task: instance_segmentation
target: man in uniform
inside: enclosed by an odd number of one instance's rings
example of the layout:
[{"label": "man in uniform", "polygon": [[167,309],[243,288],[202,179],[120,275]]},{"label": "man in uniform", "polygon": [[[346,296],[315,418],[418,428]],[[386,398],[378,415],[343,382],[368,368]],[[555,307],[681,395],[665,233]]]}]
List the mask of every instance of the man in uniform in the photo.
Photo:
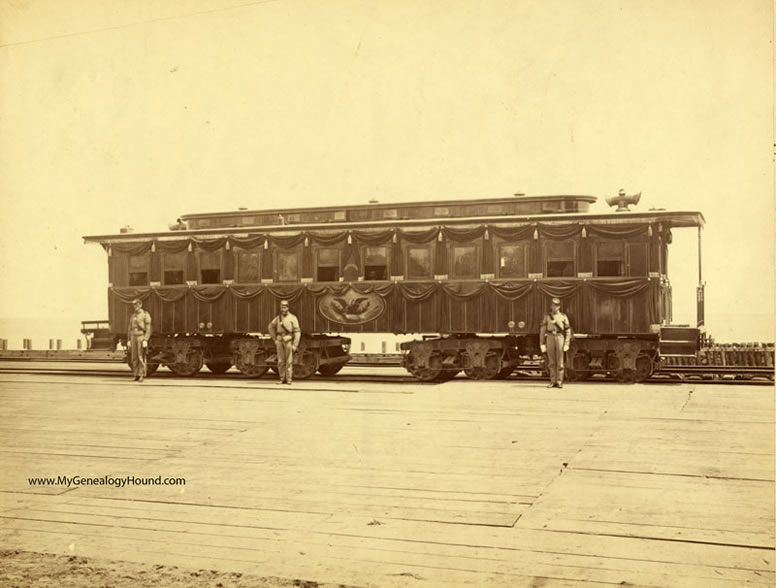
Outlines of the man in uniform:
[{"label": "man in uniform", "polygon": [[130,357],[130,363],[134,376],[134,380],[142,382],[146,376],[147,362],[147,356],[148,341],[151,335],[151,317],[149,313],[142,308],[142,301],[136,298],[133,302],[134,311],[129,320],[128,329],[128,342]]},{"label": "man in uniform", "polygon": [[268,330],[276,345],[278,364],[279,383],[292,385],[293,371],[293,357],[297,350],[300,340],[301,334],[299,322],[296,316],[289,312],[289,302],[284,300],[280,302],[280,314],[274,318],[268,326]]},{"label": "man in uniform", "polygon": [[569,349],[571,338],[571,332],[570,323],[567,315],[560,311],[560,300],[552,297],[551,304],[551,311],[544,315],[541,323],[539,337],[541,352],[547,354],[547,360],[550,377],[549,387],[563,388],[564,355]]}]

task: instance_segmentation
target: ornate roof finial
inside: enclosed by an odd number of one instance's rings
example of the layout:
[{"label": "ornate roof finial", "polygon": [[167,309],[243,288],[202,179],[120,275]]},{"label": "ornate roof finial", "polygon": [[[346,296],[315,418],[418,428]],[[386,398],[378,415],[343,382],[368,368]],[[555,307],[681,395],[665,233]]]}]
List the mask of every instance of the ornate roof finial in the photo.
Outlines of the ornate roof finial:
[{"label": "ornate roof finial", "polygon": [[609,206],[617,206],[616,212],[625,212],[629,211],[628,206],[629,204],[637,205],[641,196],[641,192],[633,195],[626,195],[625,190],[624,189],[620,189],[617,196],[606,198],[606,201]]}]

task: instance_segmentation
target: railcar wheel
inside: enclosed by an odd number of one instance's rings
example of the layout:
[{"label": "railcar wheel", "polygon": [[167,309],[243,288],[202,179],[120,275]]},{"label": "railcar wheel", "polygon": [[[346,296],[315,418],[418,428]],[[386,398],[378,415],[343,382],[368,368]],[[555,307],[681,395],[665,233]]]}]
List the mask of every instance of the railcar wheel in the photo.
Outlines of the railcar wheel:
[{"label": "railcar wheel", "polygon": [[199,372],[203,365],[203,355],[201,349],[195,348],[188,351],[185,362],[167,364],[167,366],[175,375],[185,377],[190,377]]},{"label": "railcar wheel", "polygon": [[438,354],[432,354],[428,359],[428,365],[424,367],[415,366],[412,356],[412,352],[410,353],[409,363],[407,368],[414,377],[419,380],[425,382],[431,382],[439,379],[443,372],[442,365],[442,357]]},{"label": "railcar wheel", "polygon": [[485,359],[485,365],[480,367],[475,367],[465,368],[464,371],[467,377],[478,380],[487,379],[496,379],[499,375],[501,370],[499,356],[495,355],[488,355]]},{"label": "railcar wheel", "polygon": [[515,366],[509,366],[503,368],[499,371],[496,379],[506,379],[512,374],[515,369]]},{"label": "railcar wheel", "polygon": [[329,377],[335,375],[344,367],[345,363],[340,363],[338,364],[326,364],[318,366],[318,371],[321,375]]},{"label": "railcar wheel", "polygon": [[653,362],[650,356],[646,354],[640,354],[636,359],[636,367],[634,377],[636,382],[642,382],[649,378],[653,371]]},{"label": "railcar wheel", "polygon": [[251,378],[258,378],[262,376],[267,372],[268,368],[267,364],[257,364],[238,363],[236,366],[242,375]]},{"label": "railcar wheel", "polygon": [[455,378],[460,372],[457,368],[452,370],[443,370],[440,374],[437,379],[442,382],[451,380]]},{"label": "railcar wheel", "polygon": [[585,381],[591,376],[591,372],[589,368],[590,364],[590,358],[587,353],[581,353],[577,352],[574,357],[571,365],[566,368],[566,379],[569,381]]},{"label": "railcar wheel", "polygon": [[211,361],[205,363],[208,370],[214,374],[222,374],[229,370],[232,365],[231,361]]},{"label": "railcar wheel", "polygon": [[294,364],[293,369],[293,379],[308,379],[319,369],[318,362],[318,358],[316,353],[312,351],[302,350],[300,348],[301,354],[301,360],[299,364]]}]

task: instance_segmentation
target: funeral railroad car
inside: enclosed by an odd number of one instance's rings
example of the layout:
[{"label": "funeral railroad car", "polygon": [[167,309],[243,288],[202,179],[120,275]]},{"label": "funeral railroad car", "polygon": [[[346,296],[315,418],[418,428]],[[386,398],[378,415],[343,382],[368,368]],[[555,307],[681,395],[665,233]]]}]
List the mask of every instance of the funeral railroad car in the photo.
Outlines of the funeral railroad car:
[{"label": "funeral railroad car", "polygon": [[[600,371],[627,381],[647,379],[665,355],[693,355],[698,347],[699,328],[671,328],[671,288],[668,278],[668,249],[675,229],[698,228],[698,245],[704,218],[698,211],[628,210],[639,199],[622,193],[608,200],[619,212],[591,213],[594,196],[560,195],[328,207],[227,212],[183,215],[169,231],[143,234],[131,232],[85,237],[85,241],[100,243],[107,253],[109,270],[108,300],[111,329],[117,340],[125,340],[131,300],[139,296],[154,318],[149,359],[153,367],[163,364],[179,375],[195,375],[204,364],[217,373],[235,365],[245,376],[258,377],[276,364],[274,345],[265,333],[283,298],[301,321],[303,337],[295,363],[295,377],[304,378],[318,372],[332,376],[349,360],[349,333],[418,334],[416,340],[402,344],[405,366],[418,380],[440,380],[464,372],[469,378],[505,378],[520,364],[520,358],[538,353],[538,326],[549,297],[560,297],[575,331],[568,361],[570,378],[583,378]],[[698,325],[703,323],[703,294],[699,251]]]}]

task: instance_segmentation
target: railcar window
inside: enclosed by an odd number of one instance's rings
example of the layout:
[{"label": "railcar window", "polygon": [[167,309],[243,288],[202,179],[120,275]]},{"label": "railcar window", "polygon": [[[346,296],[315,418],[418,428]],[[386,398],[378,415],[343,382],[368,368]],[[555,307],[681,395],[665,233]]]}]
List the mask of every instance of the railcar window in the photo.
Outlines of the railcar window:
[{"label": "railcar window", "polygon": [[546,277],[575,277],[574,243],[572,241],[551,241],[546,244]]},{"label": "railcar window", "polygon": [[617,277],[625,275],[625,243],[614,241],[600,241],[597,245],[597,258],[596,262],[597,276],[602,277]]},{"label": "railcar window", "polygon": [[527,248],[523,245],[503,245],[499,247],[499,277],[509,277],[522,278],[527,277],[527,269],[526,256]]},{"label": "railcar window", "polygon": [[237,272],[237,279],[238,283],[256,283],[260,282],[260,253],[246,250],[236,250]]},{"label": "railcar window", "polygon": [[186,256],[186,251],[178,253],[166,253],[163,257],[163,281],[165,285],[177,285],[184,284],[184,271]]},{"label": "railcar window", "polygon": [[317,281],[338,281],[340,269],[340,253],[339,249],[328,248],[317,250]]},{"label": "railcar window", "polygon": [[149,264],[149,258],[146,256],[130,256],[128,261],[129,279],[129,286],[141,286],[149,284],[148,276]]},{"label": "railcar window", "polygon": [[388,277],[388,247],[365,247],[364,252],[364,280],[386,280]]},{"label": "railcar window", "polygon": [[221,272],[221,252],[217,251],[209,252],[205,251],[201,251],[199,255],[201,283],[204,284],[218,284],[221,280],[220,276]]},{"label": "railcar window", "polygon": [[452,267],[452,278],[474,278],[479,277],[477,263],[476,246],[454,246],[452,249],[452,256],[453,260]]},{"label": "railcar window", "polygon": [[277,279],[281,282],[288,282],[297,281],[299,278],[299,266],[297,253],[293,251],[289,252],[281,251],[277,253]]},{"label": "railcar window", "polygon": [[429,248],[409,248],[407,252],[408,263],[407,264],[407,275],[409,279],[422,279],[431,277],[431,256]]}]

